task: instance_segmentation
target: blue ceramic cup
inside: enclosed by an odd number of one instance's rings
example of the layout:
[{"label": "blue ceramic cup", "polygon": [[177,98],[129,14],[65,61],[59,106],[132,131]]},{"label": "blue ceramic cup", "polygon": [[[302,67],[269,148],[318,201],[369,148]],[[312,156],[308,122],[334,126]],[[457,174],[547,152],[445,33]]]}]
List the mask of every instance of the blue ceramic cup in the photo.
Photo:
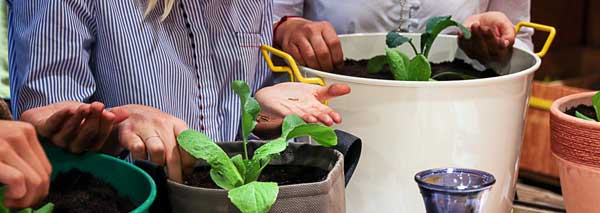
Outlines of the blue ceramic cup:
[{"label": "blue ceramic cup", "polygon": [[440,212],[447,213],[462,213],[481,212],[489,190],[495,182],[495,178],[489,173],[476,170],[456,168],[445,168],[443,169],[433,169],[420,172],[415,175],[415,180],[418,184],[424,201],[427,213],[436,213]]}]

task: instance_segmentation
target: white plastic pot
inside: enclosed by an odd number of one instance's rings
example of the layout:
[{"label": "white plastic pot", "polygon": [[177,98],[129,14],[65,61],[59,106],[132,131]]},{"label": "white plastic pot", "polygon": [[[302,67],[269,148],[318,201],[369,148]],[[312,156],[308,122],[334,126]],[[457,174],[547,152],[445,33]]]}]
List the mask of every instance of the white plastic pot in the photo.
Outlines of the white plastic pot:
[{"label": "white plastic pot", "polygon": [[[328,104],[343,116],[343,124],[335,127],[350,132],[363,139],[362,157],[352,181],[346,190],[348,212],[425,212],[421,196],[413,178],[416,173],[427,169],[445,167],[458,167],[482,170],[493,174],[497,181],[492,189],[483,212],[511,212],[527,105],[533,76],[542,61],[536,54],[515,47],[511,62],[511,74],[492,78],[458,81],[416,82],[367,79],[334,74],[303,67],[299,67],[304,76],[320,78],[326,84],[342,83],[350,85],[352,91],[349,95],[331,100]],[[385,54],[385,33],[340,35],[344,56],[353,59],[366,59]],[[454,59],[458,48],[456,36],[442,35],[435,42],[429,56],[431,62],[450,61]],[[277,67],[267,60],[273,71],[293,73],[294,62],[283,54],[268,47],[263,47],[263,54],[270,52],[286,58],[290,67]],[[308,79],[295,74],[295,80],[320,84],[320,79]],[[420,43],[419,34],[406,34],[416,44]],[[413,52],[407,44],[400,48],[411,57]],[[554,36],[552,32],[545,50]]]}]

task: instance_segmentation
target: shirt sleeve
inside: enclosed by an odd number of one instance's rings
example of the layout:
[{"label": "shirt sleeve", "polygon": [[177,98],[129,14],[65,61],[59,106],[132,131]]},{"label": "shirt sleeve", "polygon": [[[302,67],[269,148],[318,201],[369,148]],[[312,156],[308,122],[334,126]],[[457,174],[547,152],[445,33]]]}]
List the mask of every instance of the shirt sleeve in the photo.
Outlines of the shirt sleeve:
[{"label": "shirt sleeve", "polygon": [[[530,22],[530,10],[531,4],[530,0],[490,0],[489,2],[488,11],[499,11],[505,13],[514,25],[516,25],[520,22]],[[533,44],[531,38],[533,34],[533,30],[529,28],[522,28],[516,37],[515,42],[515,46],[521,47],[527,50],[533,51]]]},{"label": "shirt sleeve", "polygon": [[273,23],[279,21],[282,17],[287,16],[303,16],[304,2],[304,0],[274,0],[273,3],[274,3],[273,10]]},{"label": "shirt sleeve", "polygon": [[29,109],[62,101],[77,101],[86,102],[93,96],[96,86],[92,69],[94,62],[90,60],[94,43],[95,25],[94,8],[91,4],[96,1],[76,1],[35,0],[37,1],[13,1],[9,13],[9,19],[10,25],[9,34],[11,38],[9,48],[11,72],[12,103],[14,115],[17,119],[21,113]]}]

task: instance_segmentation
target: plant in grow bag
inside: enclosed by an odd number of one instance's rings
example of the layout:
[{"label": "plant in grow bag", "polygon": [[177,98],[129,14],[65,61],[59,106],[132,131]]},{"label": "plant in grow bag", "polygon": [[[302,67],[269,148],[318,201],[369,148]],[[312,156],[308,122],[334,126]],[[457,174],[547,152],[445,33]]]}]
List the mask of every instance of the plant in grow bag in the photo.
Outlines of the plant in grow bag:
[{"label": "plant in grow bag", "polygon": [[[432,79],[432,73],[431,66],[427,58],[434,42],[438,35],[445,29],[452,26],[458,27],[462,32],[464,38],[468,40],[471,36],[471,32],[461,24],[451,20],[451,16],[441,16],[428,19],[426,23],[426,32],[420,35],[420,46],[421,52],[417,51],[415,46],[411,39],[401,35],[397,32],[393,31],[389,32],[386,37],[386,55],[375,56],[368,61],[367,68],[368,72],[372,74],[380,72],[388,64],[395,80],[408,81],[427,81]],[[411,59],[404,53],[395,48],[408,42],[416,55]],[[475,78],[465,74],[448,71],[437,75],[456,75],[464,79]]]},{"label": "plant in grow bag", "polygon": [[592,106],[588,106],[582,105],[578,106],[573,109],[567,111],[567,114],[572,114],[573,112],[569,113],[569,111],[574,111],[574,116],[575,116],[582,119],[590,121],[600,121],[600,92],[597,92],[592,98]]},{"label": "plant in grow bag", "polygon": [[19,213],[51,213],[53,210],[54,206],[52,203],[48,203],[36,210],[34,210],[31,208],[23,209],[15,211],[8,208],[4,206],[4,193],[6,189],[6,186],[0,186],[0,213],[12,213],[10,212]]},{"label": "plant in grow bag", "polygon": [[182,148],[196,158],[205,160],[210,167],[210,177],[216,185],[228,191],[228,196],[231,202],[242,212],[268,212],[276,200],[278,192],[278,184],[274,182],[259,182],[258,179],[263,169],[287,147],[287,141],[300,136],[310,136],[319,144],[328,147],[337,145],[337,137],[333,129],[319,124],[307,124],[300,118],[294,115],[286,116],[283,122],[281,136],[261,146],[255,150],[251,158],[247,149],[248,137],[256,125],[256,117],[260,111],[260,107],[257,101],[251,97],[251,90],[244,81],[235,81],[231,84],[233,89],[240,98],[242,107],[242,114],[243,156],[239,154],[230,158],[222,149],[207,136],[193,130],[186,130],[177,137],[178,143]]}]

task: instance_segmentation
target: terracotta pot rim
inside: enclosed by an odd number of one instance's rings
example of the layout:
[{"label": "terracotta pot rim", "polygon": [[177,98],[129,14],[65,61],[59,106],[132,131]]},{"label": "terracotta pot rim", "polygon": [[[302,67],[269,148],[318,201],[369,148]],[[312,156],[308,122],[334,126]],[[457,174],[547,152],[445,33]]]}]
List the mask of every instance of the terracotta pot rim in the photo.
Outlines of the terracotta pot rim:
[{"label": "terracotta pot rim", "polygon": [[566,96],[556,100],[551,106],[550,110],[551,114],[555,115],[559,119],[567,121],[570,123],[580,123],[580,125],[584,125],[589,127],[594,128],[600,129],[600,122],[583,120],[574,116],[569,115],[559,109],[562,107],[562,106],[576,100],[590,98],[598,92],[592,91],[590,92],[584,92]]}]

